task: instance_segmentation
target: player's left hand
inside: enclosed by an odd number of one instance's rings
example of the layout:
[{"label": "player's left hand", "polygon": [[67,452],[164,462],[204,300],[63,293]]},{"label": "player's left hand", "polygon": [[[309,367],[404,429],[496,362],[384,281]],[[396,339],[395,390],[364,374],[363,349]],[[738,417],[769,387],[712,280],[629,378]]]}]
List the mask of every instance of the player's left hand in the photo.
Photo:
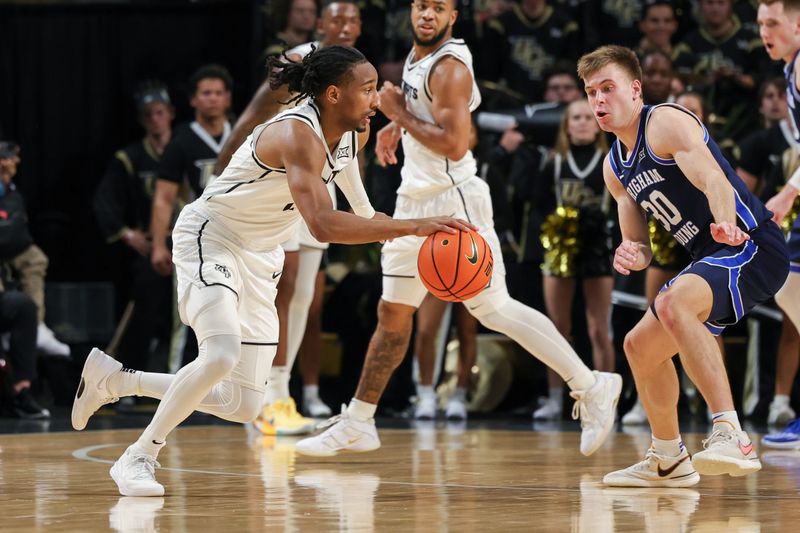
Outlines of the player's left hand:
[{"label": "player's left hand", "polygon": [[737,246],[750,239],[749,235],[743,231],[735,224],[726,221],[719,224],[711,223],[710,228],[713,239],[717,242],[733,246]]},{"label": "player's left hand", "polygon": [[398,120],[406,109],[405,97],[401,88],[386,80],[379,92],[379,108],[384,115],[389,119],[393,121]]}]

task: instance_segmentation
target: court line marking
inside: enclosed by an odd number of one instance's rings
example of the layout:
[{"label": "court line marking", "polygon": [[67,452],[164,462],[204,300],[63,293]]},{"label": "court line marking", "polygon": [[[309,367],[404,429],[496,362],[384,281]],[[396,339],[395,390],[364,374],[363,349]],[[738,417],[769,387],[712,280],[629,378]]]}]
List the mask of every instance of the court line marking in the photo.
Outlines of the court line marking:
[{"label": "court line marking", "polygon": [[[477,489],[543,492],[580,493],[580,488],[541,487],[529,486],[479,485],[452,483],[432,483],[385,480],[379,477],[380,484],[416,487],[430,487],[460,489]],[[179,468],[161,467],[160,470],[177,472],[236,477],[251,477],[277,479],[291,478],[294,482],[295,475],[287,476],[268,476],[258,473],[246,473]],[[722,494],[716,492],[702,491],[694,487],[686,490],[694,490],[702,496],[729,499],[740,499],[745,498],[763,500],[796,500],[796,494],[768,496],[726,492]],[[125,443],[113,443],[88,446],[73,451],[72,456],[79,460],[112,465],[115,461],[91,456],[90,454],[97,450],[114,447],[127,447]],[[624,488],[604,487],[601,482],[593,483],[593,488],[601,490],[605,488],[626,490]],[[214,442],[229,442],[234,441],[241,442],[241,439],[219,439]],[[197,442],[208,443],[208,441],[186,440],[182,443]],[[645,489],[651,491],[653,496],[657,495],[658,489]]]}]

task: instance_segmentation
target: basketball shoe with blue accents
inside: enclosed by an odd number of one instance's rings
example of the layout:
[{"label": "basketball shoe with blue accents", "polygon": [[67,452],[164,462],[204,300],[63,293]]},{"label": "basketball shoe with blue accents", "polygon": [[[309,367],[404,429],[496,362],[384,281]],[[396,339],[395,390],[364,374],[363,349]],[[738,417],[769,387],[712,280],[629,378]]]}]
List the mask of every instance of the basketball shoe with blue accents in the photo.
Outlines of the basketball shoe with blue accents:
[{"label": "basketball shoe with blue accents", "polygon": [[767,447],[779,449],[800,449],[800,418],[793,420],[782,432],[767,435],[762,438],[762,444]]}]

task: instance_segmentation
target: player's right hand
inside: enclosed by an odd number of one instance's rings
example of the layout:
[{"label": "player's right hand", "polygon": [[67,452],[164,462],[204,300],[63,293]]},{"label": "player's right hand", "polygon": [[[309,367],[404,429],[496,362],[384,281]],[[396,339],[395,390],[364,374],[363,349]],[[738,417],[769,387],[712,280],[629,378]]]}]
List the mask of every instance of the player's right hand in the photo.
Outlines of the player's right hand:
[{"label": "player's right hand", "polygon": [[166,246],[154,246],[151,257],[151,263],[155,271],[162,276],[168,276],[172,274],[173,264],[170,251],[168,250]]},{"label": "player's right hand", "polygon": [[621,244],[617,248],[614,255],[613,266],[618,273],[628,276],[632,270],[639,270],[642,268],[635,268],[643,262],[644,258],[640,248],[640,243],[627,240],[623,240]]},{"label": "player's right hand", "polygon": [[768,200],[765,205],[767,209],[773,213],[773,220],[775,223],[780,225],[783,219],[791,209],[798,192],[799,191],[787,183],[780,192]]},{"label": "player's right hand", "polygon": [[451,217],[429,217],[431,218],[416,219],[417,226],[414,235],[422,237],[429,235],[438,231],[442,231],[451,234],[455,234],[459,231],[478,231],[478,228],[472,224],[464,220]]},{"label": "player's right hand", "polygon": [[392,122],[378,131],[376,138],[376,146],[375,150],[378,161],[381,166],[385,166],[391,164],[398,164],[396,153],[397,147],[402,135],[399,127]]}]

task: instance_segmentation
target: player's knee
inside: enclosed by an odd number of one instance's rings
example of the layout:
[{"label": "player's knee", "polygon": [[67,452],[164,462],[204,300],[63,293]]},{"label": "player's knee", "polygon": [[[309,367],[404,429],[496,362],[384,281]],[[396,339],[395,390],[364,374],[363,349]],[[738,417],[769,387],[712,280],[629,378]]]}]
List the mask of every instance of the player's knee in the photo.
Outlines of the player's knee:
[{"label": "player's knee", "polygon": [[382,299],[378,303],[378,317],[379,323],[383,328],[391,330],[398,330],[410,327],[415,308],[402,304],[388,302]]},{"label": "player's knee", "polygon": [[641,347],[641,337],[636,330],[631,330],[625,336],[623,342],[623,347],[626,357],[633,368],[640,361],[642,352]]},{"label": "player's knee", "polygon": [[669,331],[675,327],[678,316],[678,300],[671,291],[665,291],[655,298],[654,305],[658,318],[663,327]]},{"label": "player's knee", "polygon": [[234,422],[245,423],[251,422],[257,418],[261,411],[263,403],[263,393],[254,390],[242,388],[241,403],[233,415],[232,416]]},{"label": "player's knee", "polygon": [[607,342],[608,338],[608,331],[607,327],[599,323],[593,322],[588,325],[588,333],[590,341],[593,345],[598,345]]},{"label": "player's knee", "polygon": [[215,335],[203,341],[205,352],[205,365],[209,371],[221,378],[229,375],[239,362],[241,353],[241,341],[240,337],[229,335]]}]

